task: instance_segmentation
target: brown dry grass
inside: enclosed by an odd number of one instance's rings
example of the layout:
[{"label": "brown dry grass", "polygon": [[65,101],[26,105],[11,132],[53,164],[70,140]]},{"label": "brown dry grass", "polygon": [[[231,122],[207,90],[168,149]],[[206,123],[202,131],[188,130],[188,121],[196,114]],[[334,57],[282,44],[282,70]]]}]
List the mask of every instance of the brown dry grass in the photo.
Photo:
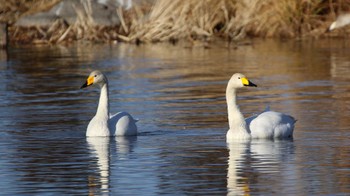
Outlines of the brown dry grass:
[{"label": "brown dry grass", "polygon": [[[312,32],[318,31],[320,36],[328,28],[329,22],[327,21],[332,15],[334,19],[335,12],[334,8],[346,10],[349,10],[350,1],[339,1],[339,3],[330,1],[308,0],[299,1],[291,0],[281,0],[277,1],[273,0],[266,0],[261,3],[262,1],[251,0],[249,5],[239,6],[244,8],[239,10],[246,14],[240,14],[233,20],[238,24],[241,17],[245,15],[243,27],[245,35],[265,37],[286,37],[290,38],[297,37],[301,37],[311,35]],[[232,32],[236,32],[234,28]],[[248,1],[241,1],[247,3]]]},{"label": "brown dry grass", "polygon": [[131,31],[127,40],[138,40],[146,42],[153,42],[170,40],[187,39],[191,40],[195,39],[208,40],[213,37],[218,36],[230,39],[237,40],[249,37],[283,37],[292,38],[310,36],[324,36],[324,32],[330,23],[328,19],[334,19],[336,14],[341,12],[350,11],[350,0],[335,0],[331,1],[309,0],[296,1],[294,0],[203,0],[188,0],[185,2],[181,0],[158,0],[151,10],[146,20],[133,20],[137,22],[131,23]]},{"label": "brown dry grass", "polygon": [[235,9],[232,1],[222,0],[208,0],[204,1],[198,0],[189,0],[184,3],[184,1],[178,0],[165,0],[161,1],[156,1],[146,20],[137,21],[131,24],[131,32],[129,36],[130,40],[138,39],[147,42],[164,41],[172,39],[174,40],[186,38],[193,39],[204,39],[212,36],[219,31],[224,25],[228,23]]},{"label": "brown dry grass", "polygon": [[13,24],[19,17],[26,15],[28,15],[39,12],[46,11],[48,10],[61,1],[62,0],[0,0],[0,22],[4,22],[9,24]]},{"label": "brown dry grass", "polygon": [[[187,40],[191,41],[195,40],[208,41],[217,37],[233,40],[243,39],[247,37],[275,37],[292,38],[340,35],[341,31],[329,34],[324,33],[330,23],[340,13],[350,11],[350,0],[330,0],[326,1],[314,0],[190,0],[155,0],[153,7],[146,4],[133,6],[133,8],[127,11],[120,9],[115,10],[121,20],[121,25],[117,27],[106,27],[96,26],[91,15],[91,8],[87,0],[83,10],[76,10],[79,17],[76,23],[69,26],[59,19],[48,28],[30,27],[32,28],[13,29],[12,39],[21,42],[57,43],[65,41],[83,40],[96,41],[104,41],[149,42]],[[26,6],[20,6],[12,1],[6,1],[4,6],[0,6],[0,13],[5,13],[0,16],[0,21],[8,20],[10,24],[20,16],[48,9],[61,0],[40,0],[36,1],[24,0],[16,0]],[[7,13],[18,13],[12,15]]]},{"label": "brown dry grass", "polygon": [[12,36],[12,41],[19,43],[36,43],[40,44],[45,43],[54,43],[67,42],[79,40],[84,40],[93,41],[97,42],[103,40],[116,40],[117,38],[116,33],[113,33],[114,29],[111,32],[112,27],[106,27],[96,26],[92,17],[92,9],[90,1],[82,1],[83,9],[75,7],[74,8],[77,15],[77,20],[73,25],[69,25],[64,21],[62,19],[58,19],[54,22],[48,27],[32,26],[34,27],[21,27],[15,26],[9,30],[13,31]]}]

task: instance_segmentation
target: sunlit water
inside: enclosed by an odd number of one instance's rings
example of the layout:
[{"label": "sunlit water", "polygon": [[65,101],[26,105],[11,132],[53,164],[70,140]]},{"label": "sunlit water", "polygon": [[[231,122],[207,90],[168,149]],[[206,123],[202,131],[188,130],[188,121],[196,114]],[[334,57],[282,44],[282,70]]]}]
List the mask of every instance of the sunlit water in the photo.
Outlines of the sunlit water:
[{"label": "sunlit water", "polygon": [[[280,42],[267,40],[232,46],[226,44],[214,45],[209,48],[162,45],[82,45],[66,46],[10,47],[8,52],[0,51],[0,155],[1,195],[156,195],[160,194],[183,195],[350,195],[350,189],[350,44],[349,40],[323,40],[298,42],[294,41]],[[241,72],[260,87],[240,90],[239,103],[242,111],[248,116],[261,111],[268,105],[274,110],[290,114],[298,119],[293,141],[268,141],[260,140],[226,145],[225,135],[228,128],[225,95],[226,82],[234,72]],[[99,69],[105,72],[110,81],[111,112],[127,111],[137,118],[140,136],[131,138],[85,138],[86,126],[95,113],[99,94],[98,88],[79,89],[92,69]]]}]

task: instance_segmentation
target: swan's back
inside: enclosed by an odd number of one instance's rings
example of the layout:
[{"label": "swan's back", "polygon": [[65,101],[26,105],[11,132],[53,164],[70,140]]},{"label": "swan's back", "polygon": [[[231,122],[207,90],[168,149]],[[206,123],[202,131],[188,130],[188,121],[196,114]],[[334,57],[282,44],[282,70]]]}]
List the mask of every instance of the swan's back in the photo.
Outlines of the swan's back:
[{"label": "swan's back", "polygon": [[246,121],[251,133],[251,137],[254,138],[276,138],[281,139],[292,138],[293,136],[294,125],[296,121],[294,118],[288,115],[282,113],[271,111],[267,111],[260,114],[250,118]]},{"label": "swan's back", "polygon": [[134,119],[129,113],[125,112],[118,112],[110,117],[109,122],[108,122],[111,135],[116,136],[133,136],[137,135],[137,128],[136,124],[137,120]]}]

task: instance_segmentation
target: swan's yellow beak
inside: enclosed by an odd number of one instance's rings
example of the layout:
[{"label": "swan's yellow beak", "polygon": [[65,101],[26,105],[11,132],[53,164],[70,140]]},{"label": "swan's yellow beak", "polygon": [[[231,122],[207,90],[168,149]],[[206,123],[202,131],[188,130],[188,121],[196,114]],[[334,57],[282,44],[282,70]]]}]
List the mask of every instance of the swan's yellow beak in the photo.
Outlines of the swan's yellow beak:
[{"label": "swan's yellow beak", "polygon": [[87,79],[87,80],[81,87],[81,89],[91,85],[94,83],[94,77],[93,76],[89,76]]},{"label": "swan's yellow beak", "polygon": [[250,86],[257,87],[257,85],[248,80],[248,79],[244,77],[242,78],[241,79],[244,86]]}]

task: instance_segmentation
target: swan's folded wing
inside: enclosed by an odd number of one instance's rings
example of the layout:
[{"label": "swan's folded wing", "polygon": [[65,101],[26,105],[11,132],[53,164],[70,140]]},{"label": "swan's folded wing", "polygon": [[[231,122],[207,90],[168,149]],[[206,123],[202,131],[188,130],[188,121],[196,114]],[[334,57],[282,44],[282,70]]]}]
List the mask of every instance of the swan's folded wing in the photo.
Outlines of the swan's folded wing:
[{"label": "swan's folded wing", "polygon": [[252,137],[255,138],[291,138],[293,134],[293,132],[295,120],[294,118],[288,115],[282,113],[271,111],[267,111],[269,112],[264,112],[252,119],[249,125],[249,129],[250,129]]},{"label": "swan's folded wing", "polygon": [[134,119],[129,113],[125,112],[118,112],[110,117],[109,122],[109,128],[113,136],[130,136],[137,135],[137,128],[136,124],[137,120]]},{"label": "swan's folded wing", "polygon": [[266,106],[265,110],[257,114],[255,114],[252,116],[245,119],[247,126],[249,127],[250,124],[252,120],[254,120],[256,117],[265,112],[270,111],[270,106]]}]

